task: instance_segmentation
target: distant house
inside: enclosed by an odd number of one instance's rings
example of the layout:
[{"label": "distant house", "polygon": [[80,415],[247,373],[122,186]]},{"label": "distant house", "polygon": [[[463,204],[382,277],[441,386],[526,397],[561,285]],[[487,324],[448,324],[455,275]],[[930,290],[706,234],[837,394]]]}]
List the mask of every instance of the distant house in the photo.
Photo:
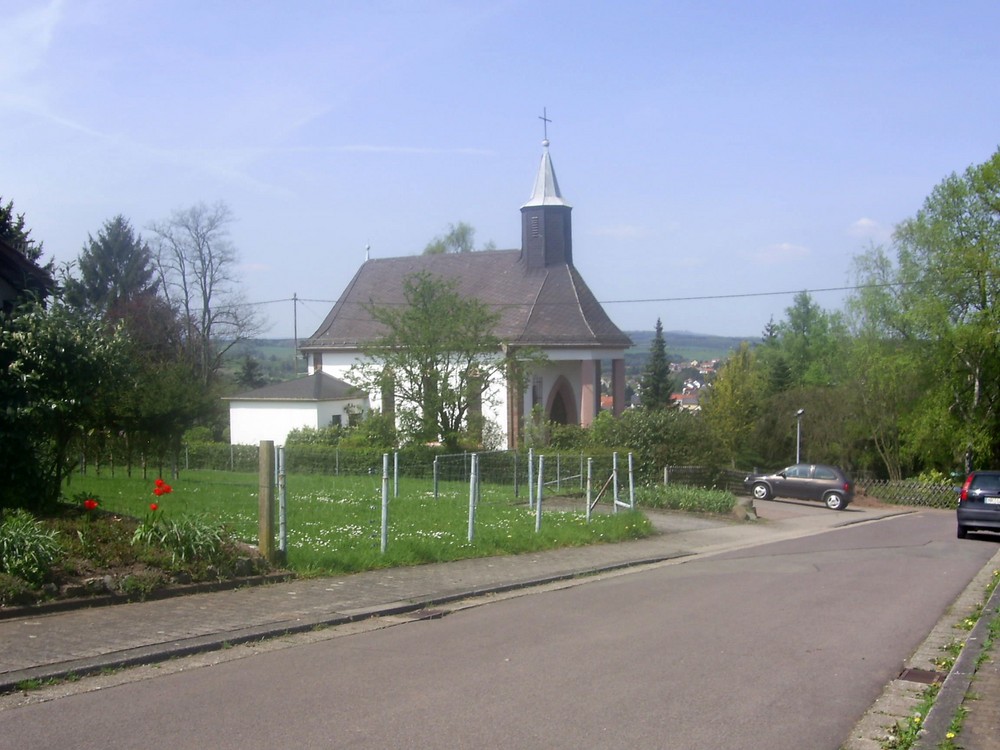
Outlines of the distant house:
[{"label": "distant house", "polygon": [[700,411],[700,393],[696,390],[687,391],[672,394],[671,398],[678,409],[682,411]]},{"label": "distant house", "polygon": [[230,414],[230,440],[231,444],[256,445],[262,440],[271,440],[277,445],[284,445],[290,432],[303,427],[322,428],[337,425],[347,426],[370,409],[367,396],[349,384],[321,371],[317,371],[310,375],[289,381],[270,385],[227,398]]},{"label": "distant house", "polygon": [[[571,206],[562,198],[545,140],[542,158],[530,199],[521,208],[521,247],[517,249],[371,259],[363,264],[315,333],[299,347],[309,360],[309,372],[325,371],[344,377],[363,356],[363,348],[385,333],[370,313],[371,305],[391,305],[405,303],[404,282],[408,277],[422,272],[453,281],[459,294],[481,300],[500,315],[494,334],[507,347],[530,347],[545,353],[547,362],[536,367],[522,391],[511,382],[489,383],[482,414],[505,436],[507,447],[518,446],[526,417],[536,409],[551,422],[588,426],[600,411],[601,362],[610,362],[613,412],[617,415],[626,407],[624,354],[632,342],[610,319],[572,263]],[[369,398],[387,413],[396,410],[391,394],[371,393]]]},{"label": "distant house", "polygon": [[16,304],[28,294],[34,294],[41,298],[46,297],[52,290],[54,283],[49,273],[4,241],[0,239],[0,304],[4,312],[10,312]]}]

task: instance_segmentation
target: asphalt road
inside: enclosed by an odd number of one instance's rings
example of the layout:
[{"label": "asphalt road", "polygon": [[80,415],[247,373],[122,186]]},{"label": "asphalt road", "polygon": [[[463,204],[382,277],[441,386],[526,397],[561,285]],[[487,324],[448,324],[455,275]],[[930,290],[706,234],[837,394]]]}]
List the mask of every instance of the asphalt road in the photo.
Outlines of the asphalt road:
[{"label": "asphalt road", "polygon": [[957,541],[951,512],[925,511],[711,557],[667,563],[638,572],[585,581],[568,588],[525,595],[450,614],[443,618],[346,636],[0,712],[0,746],[42,748],[356,748],[766,748],[770,750],[835,749],[959,593],[997,550],[995,541]]}]

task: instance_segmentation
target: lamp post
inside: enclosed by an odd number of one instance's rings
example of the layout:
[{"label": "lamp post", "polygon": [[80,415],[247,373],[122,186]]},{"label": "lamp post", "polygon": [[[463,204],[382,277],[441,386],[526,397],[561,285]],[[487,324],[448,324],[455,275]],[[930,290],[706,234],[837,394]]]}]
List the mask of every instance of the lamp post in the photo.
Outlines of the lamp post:
[{"label": "lamp post", "polygon": [[801,432],[801,425],[802,417],[805,411],[804,409],[799,409],[796,413],[797,420],[796,443],[796,463],[800,463]]}]

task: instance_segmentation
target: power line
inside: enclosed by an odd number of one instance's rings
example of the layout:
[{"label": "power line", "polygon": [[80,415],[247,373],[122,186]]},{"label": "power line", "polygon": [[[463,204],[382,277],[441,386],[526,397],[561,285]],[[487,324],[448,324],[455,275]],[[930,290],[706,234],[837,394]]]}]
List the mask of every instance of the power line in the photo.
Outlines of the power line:
[{"label": "power line", "polygon": [[[887,283],[852,285],[846,286],[776,291],[702,295],[654,298],[605,300],[597,302],[602,305],[623,304],[640,304],[721,300],[775,296],[785,296],[803,293],[812,295],[829,292],[857,291],[867,289],[875,289],[904,286],[906,282],[885,282]],[[344,301],[340,299],[324,299],[294,298],[287,298],[243,303],[248,306],[254,306],[279,303],[293,302],[333,304]],[[507,307],[529,306],[536,303],[523,302],[525,303],[511,302],[502,306]],[[390,305],[403,303],[382,303],[372,300],[375,305],[381,304]],[[571,303],[541,303],[545,304],[573,304]]]},{"label": "power line", "polygon": [[724,294],[678,297],[614,300],[601,301],[600,304],[635,304],[661,302],[673,302],[732,299],[773,296],[782,296],[803,293],[812,295],[825,292],[852,291],[867,289],[882,288],[903,285],[900,283],[884,283],[822,288],[764,292],[754,292],[731,294]]}]

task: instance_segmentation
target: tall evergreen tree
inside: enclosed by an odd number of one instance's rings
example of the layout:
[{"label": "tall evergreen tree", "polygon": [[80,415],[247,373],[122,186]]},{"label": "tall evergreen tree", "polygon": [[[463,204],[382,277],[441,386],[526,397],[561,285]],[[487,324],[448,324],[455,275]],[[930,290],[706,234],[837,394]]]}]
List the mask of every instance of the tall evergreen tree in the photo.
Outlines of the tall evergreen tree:
[{"label": "tall evergreen tree", "polygon": [[640,392],[641,402],[644,408],[652,410],[664,409],[672,405],[672,387],[661,320],[657,318],[654,337],[650,349],[650,357],[647,363],[640,381]]},{"label": "tall evergreen tree", "polygon": [[82,310],[114,318],[125,317],[128,309],[144,298],[155,294],[158,286],[155,267],[150,249],[134,231],[127,219],[120,214],[105,222],[96,238],[89,236],[78,260],[79,277],[68,279],[65,284],[66,298],[69,303]]},{"label": "tall evergreen tree", "polygon": [[25,228],[25,222],[24,215],[15,213],[12,199],[4,205],[0,196],[0,240],[2,240],[33,262],[37,262],[42,252],[42,244],[30,238],[31,230]]}]

